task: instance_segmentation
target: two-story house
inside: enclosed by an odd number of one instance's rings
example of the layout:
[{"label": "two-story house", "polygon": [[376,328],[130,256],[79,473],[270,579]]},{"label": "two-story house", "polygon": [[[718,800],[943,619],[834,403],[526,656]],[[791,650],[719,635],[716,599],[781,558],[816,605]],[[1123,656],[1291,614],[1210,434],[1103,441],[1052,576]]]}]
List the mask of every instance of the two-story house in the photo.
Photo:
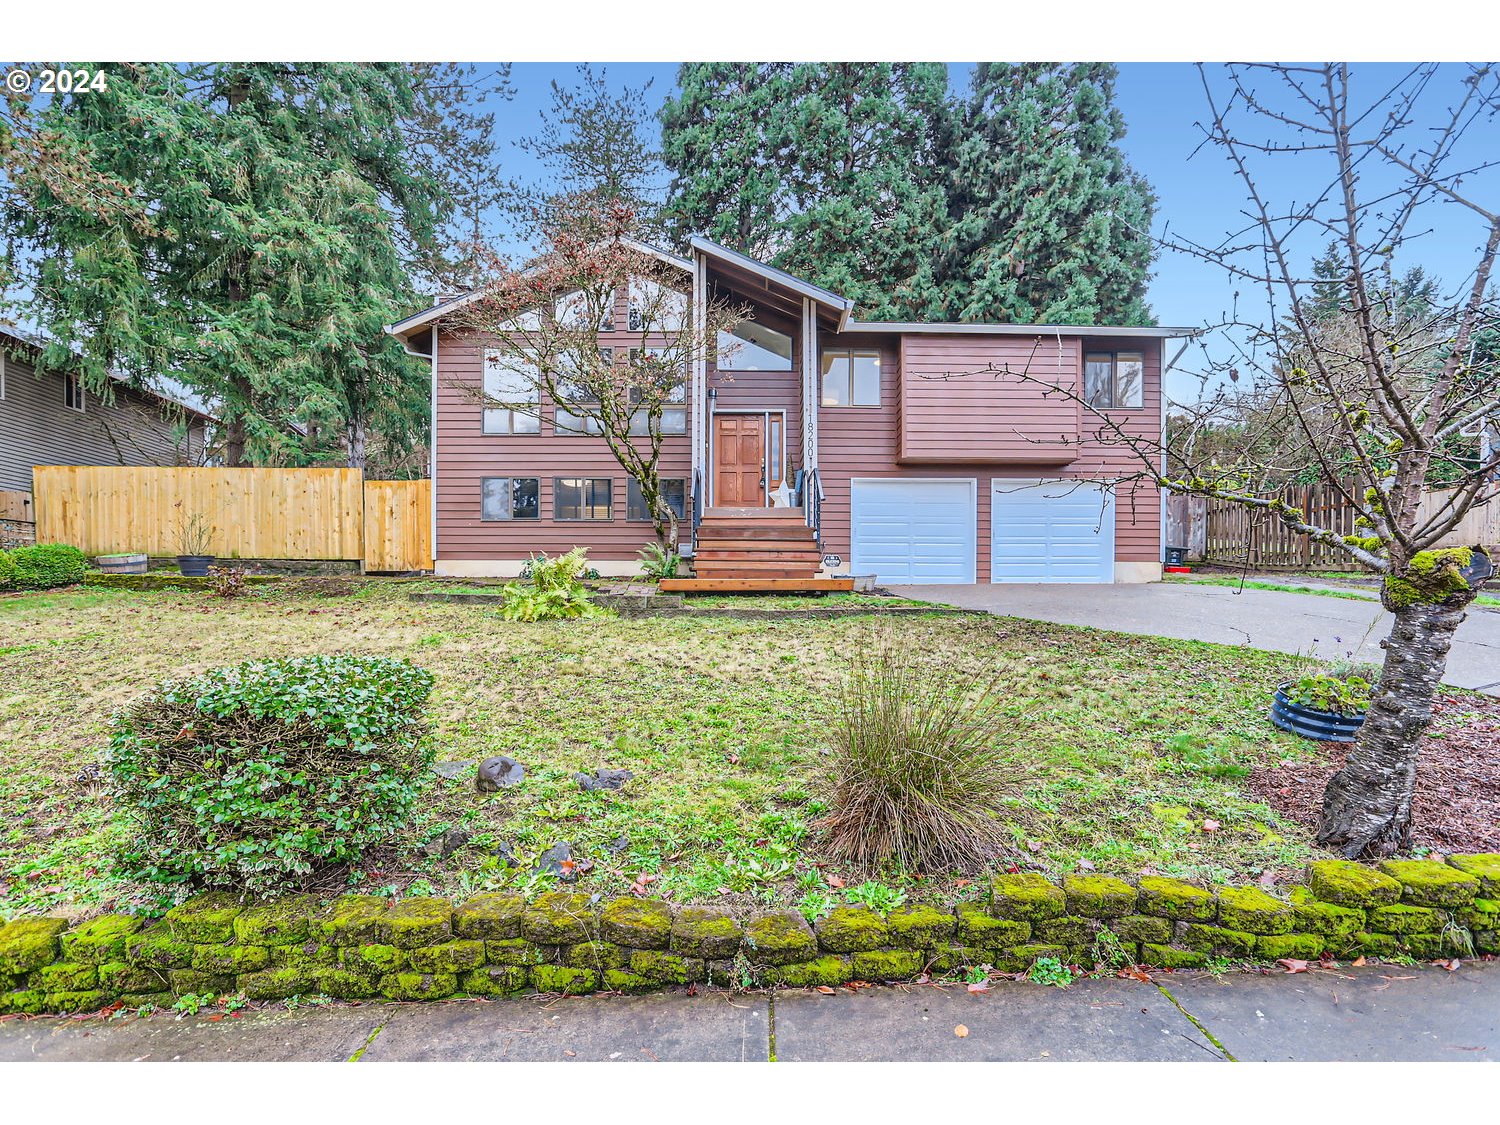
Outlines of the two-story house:
[{"label": "two-story house", "polygon": [[[885,583],[1138,582],[1159,579],[1163,552],[1161,497],[1150,479],[1114,484],[1143,467],[1121,443],[1095,440],[1099,421],[1081,407],[1079,396],[1148,441],[1161,435],[1163,346],[1189,329],[858,321],[850,300],[705,239],[693,238],[688,258],[664,255],[680,269],[685,294],[725,296],[751,311],[716,357],[702,358],[688,374],[681,408],[667,413],[660,471],[680,515],[694,526],[701,574],[712,556],[720,574],[758,573],[725,528],[791,494],[792,508],[770,523],[804,522],[824,573],[868,574]],[[453,319],[471,296],[460,296],[415,313],[388,330],[431,364],[435,567],[445,575],[514,575],[529,554],[585,547],[601,573],[638,571],[637,552],[653,535],[637,489],[599,438],[569,424],[565,407],[543,402],[533,413],[488,408],[475,390],[494,377],[497,360],[482,338]],[[629,294],[622,291],[601,345],[631,346]],[[1026,379],[994,377],[996,367],[1026,372]]]},{"label": "two-story house", "polygon": [[34,367],[37,345],[13,333],[0,331],[0,490],[31,491],[34,465],[187,465],[203,463],[207,433],[213,419],[203,411],[165,395],[119,383],[108,398],[91,393],[73,373],[52,368],[39,376]]}]

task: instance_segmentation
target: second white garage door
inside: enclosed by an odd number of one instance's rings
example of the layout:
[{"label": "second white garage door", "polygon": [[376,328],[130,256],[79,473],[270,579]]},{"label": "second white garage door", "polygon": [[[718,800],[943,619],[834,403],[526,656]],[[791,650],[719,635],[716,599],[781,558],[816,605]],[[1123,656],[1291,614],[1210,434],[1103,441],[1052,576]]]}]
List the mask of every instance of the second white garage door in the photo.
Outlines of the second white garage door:
[{"label": "second white garage door", "polygon": [[851,574],[873,574],[881,583],[972,583],[976,581],[976,483],[971,480],[895,480],[857,479],[851,482]]},{"label": "second white garage door", "polygon": [[1106,583],[1114,581],[1115,516],[1113,490],[1099,485],[1069,481],[993,480],[992,484],[991,535],[991,576],[993,582],[1047,583]]}]

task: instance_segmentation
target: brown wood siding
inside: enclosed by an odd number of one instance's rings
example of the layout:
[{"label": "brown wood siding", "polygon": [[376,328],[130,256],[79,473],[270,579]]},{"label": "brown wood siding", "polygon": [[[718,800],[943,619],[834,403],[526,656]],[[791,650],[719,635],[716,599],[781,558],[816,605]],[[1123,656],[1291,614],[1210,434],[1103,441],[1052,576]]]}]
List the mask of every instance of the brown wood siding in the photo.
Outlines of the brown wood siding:
[{"label": "brown wood siding", "polygon": [[[902,348],[919,353],[931,371],[944,348],[954,357],[952,370],[970,371],[990,362],[1018,364],[1017,356],[1032,357],[1035,341],[1027,337],[937,336],[873,337],[865,333],[822,337],[820,347],[880,347],[882,358],[881,407],[822,407],[819,414],[820,470],[825,496],[821,512],[824,551],[841,555],[847,565],[851,557],[850,506],[853,477],[901,477],[911,479],[977,479],[977,580],[989,581],[991,483],[996,479],[1094,478],[1126,475],[1141,468],[1128,451],[1086,440],[1076,451],[1077,459],[1063,466],[1000,460],[959,463],[912,463],[902,459],[902,411],[915,392],[923,409],[932,410],[926,388],[913,391],[913,383],[902,376]],[[1063,338],[1068,352],[1058,363],[1055,339],[1050,342],[1053,365],[1076,382],[1084,349],[1141,351],[1145,358],[1143,408],[1117,412],[1129,432],[1156,437],[1160,423],[1160,341],[1100,338]],[[1159,561],[1160,501],[1156,486],[1146,483],[1116,489],[1116,561]],[[966,385],[962,412],[950,411],[946,422],[948,441],[966,449],[983,448],[992,438],[965,439],[974,407]],[[938,388],[973,383],[980,389],[994,384],[987,376],[930,383]]]},{"label": "brown wood siding", "polygon": [[[438,560],[520,560],[539,551],[552,556],[582,545],[599,560],[631,560],[654,536],[650,523],[627,521],[628,476],[600,437],[557,435],[554,430],[555,406],[544,401],[539,434],[483,434],[481,401],[474,394],[482,387],[484,339],[473,332],[438,331],[435,497],[437,538],[434,557]],[[612,482],[613,518],[606,521],[554,521],[553,480],[558,477],[609,478]],[[486,522],[481,519],[481,480],[486,477],[538,477],[540,519]],[[664,437],[658,471],[663,478],[690,478],[690,437],[685,434]],[[600,334],[600,346],[639,347],[640,334],[621,331]],[[616,306],[616,326],[624,326],[627,309],[623,293]],[[691,515],[691,480],[687,482],[686,508]]]}]

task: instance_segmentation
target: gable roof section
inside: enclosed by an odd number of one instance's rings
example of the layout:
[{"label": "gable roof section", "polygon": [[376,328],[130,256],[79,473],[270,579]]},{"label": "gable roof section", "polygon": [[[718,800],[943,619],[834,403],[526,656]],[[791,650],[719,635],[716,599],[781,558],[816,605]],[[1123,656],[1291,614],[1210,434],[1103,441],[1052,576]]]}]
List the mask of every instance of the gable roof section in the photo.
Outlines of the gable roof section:
[{"label": "gable roof section", "polygon": [[1121,327],[1102,325],[1070,325],[1002,323],[922,322],[860,322],[851,320],[842,330],[848,333],[930,334],[959,335],[1045,335],[1152,338],[1175,338],[1196,336],[1202,333],[1202,328],[1168,327]]},{"label": "gable roof section", "polygon": [[[474,302],[483,295],[484,288],[476,288],[444,301],[438,302],[427,308],[386,326],[386,332],[405,343],[409,343],[412,337],[427,325]],[[621,244],[639,252],[648,255],[689,274],[694,270],[690,261],[635,239],[623,238]]]},{"label": "gable roof section", "polygon": [[760,278],[769,285],[779,287],[815,302],[832,311],[836,316],[840,331],[846,327],[853,310],[853,300],[802,279],[784,270],[761,262],[723,246],[702,236],[694,235],[689,240],[690,249],[710,259]]}]

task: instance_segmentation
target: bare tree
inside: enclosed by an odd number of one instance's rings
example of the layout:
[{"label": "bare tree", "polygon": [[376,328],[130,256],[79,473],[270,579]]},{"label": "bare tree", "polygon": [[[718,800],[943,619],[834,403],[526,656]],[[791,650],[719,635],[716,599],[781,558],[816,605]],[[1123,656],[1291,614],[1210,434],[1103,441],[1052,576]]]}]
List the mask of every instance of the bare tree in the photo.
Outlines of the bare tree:
[{"label": "bare tree", "polygon": [[[1171,472],[1162,441],[1132,433],[1124,419],[1093,403],[1086,387],[1057,386],[1026,369],[994,366],[972,374],[1019,380],[1082,404],[1086,433],[1062,440],[1124,447],[1139,470],[1110,476],[1108,484],[1150,479],[1169,491],[1212,497],[1266,513],[1292,531],[1344,553],[1354,565],[1382,576],[1382,603],[1395,617],[1378,685],[1351,755],[1326,789],[1318,842],[1351,857],[1384,855],[1408,845],[1418,751],[1455,630],[1494,567],[1482,546],[1439,547],[1470,510],[1500,495],[1500,449],[1477,436],[1500,422],[1500,367],[1495,346],[1500,320],[1490,286],[1500,242],[1500,201],[1480,195],[1500,157],[1465,140],[1491,127],[1500,108],[1500,83],[1490,66],[1468,67],[1437,129],[1416,126],[1418,107],[1441,95],[1442,68],[1421,64],[1365,102],[1354,98],[1347,64],[1233,65],[1220,89],[1203,74],[1211,114],[1205,140],[1224,154],[1245,193],[1245,227],[1213,246],[1176,239],[1167,246],[1221,266],[1265,298],[1263,319],[1237,312],[1226,319],[1226,338],[1238,349],[1234,374],[1248,371],[1248,390],[1227,384],[1173,410]],[[1402,253],[1415,254],[1433,208],[1466,217],[1478,243],[1471,269],[1458,291],[1412,308],[1391,266]],[[1342,535],[1279,496],[1287,468],[1298,458],[1357,512],[1357,534]],[[1300,203],[1272,200],[1263,163],[1295,158],[1299,175],[1321,169],[1315,181],[1299,180]],[[1332,272],[1309,268],[1330,237],[1336,241]],[[1435,474],[1451,484],[1425,511],[1422,496]],[[1296,451],[1267,438],[1266,427],[1297,436]]]},{"label": "bare tree", "polygon": [[[539,432],[544,404],[556,406],[555,427],[601,438],[617,462],[637,483],[659,539],[673,551],[679,544],[678,518],[663,490],[658,468],[665,436],[687,432],[687,379],[694,363],[713,354],[718,338],[746,317],[746,310],[719,298],[707,298],[701,311],[691,308],[691,280],[681,265],[635,239],[635,212],[627,203],[582,201],[573,209],[549,208],[541,220],[545,243],[541,255],[521,269],[492,257],[490,278],[454,319],[485,341],[484,385],[450,383],[498,415],[497,423],[521,432]],[[627,293],[628,313],[623,329],[616,323],[617,297]]]}]

